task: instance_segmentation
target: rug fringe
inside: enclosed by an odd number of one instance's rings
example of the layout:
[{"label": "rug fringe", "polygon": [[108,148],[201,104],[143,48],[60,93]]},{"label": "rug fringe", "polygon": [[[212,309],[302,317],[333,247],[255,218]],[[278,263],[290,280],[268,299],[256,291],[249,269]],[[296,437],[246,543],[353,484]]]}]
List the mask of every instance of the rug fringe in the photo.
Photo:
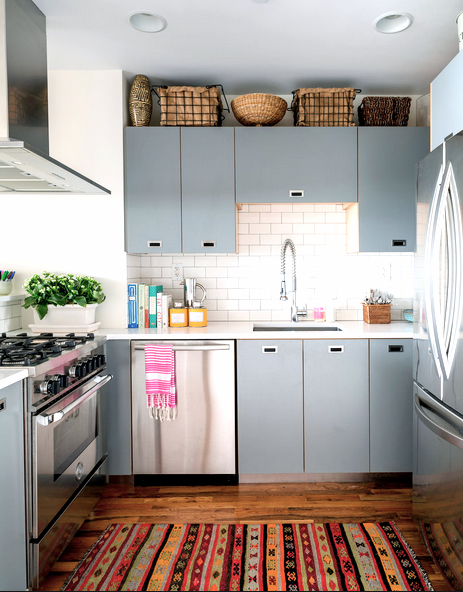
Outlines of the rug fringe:
[{"label": "rug fringe", "polygon": [[415,553],[406,540],[400,529],[393,520],[389,522],[393,525],[400,536],[404,545],[414,560],[425,582],[428,587],[428,592],[436,592],[432,585],[426,572],[423,568],[420,562]]}]

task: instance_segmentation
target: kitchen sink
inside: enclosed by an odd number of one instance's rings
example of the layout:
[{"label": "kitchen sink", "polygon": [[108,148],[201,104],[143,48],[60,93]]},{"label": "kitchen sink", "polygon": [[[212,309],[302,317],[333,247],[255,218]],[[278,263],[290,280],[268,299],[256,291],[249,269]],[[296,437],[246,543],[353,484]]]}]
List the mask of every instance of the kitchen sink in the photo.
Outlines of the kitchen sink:
[{"label": "kitchen sink", "polygon": [[253,331],[303,331],[322,332],[331,331],[329,332],[338,331],[342,331],[342,328],[336,325],[326,325],[318,323],[302,322],[296,323],[261,323],[253,325]]}]

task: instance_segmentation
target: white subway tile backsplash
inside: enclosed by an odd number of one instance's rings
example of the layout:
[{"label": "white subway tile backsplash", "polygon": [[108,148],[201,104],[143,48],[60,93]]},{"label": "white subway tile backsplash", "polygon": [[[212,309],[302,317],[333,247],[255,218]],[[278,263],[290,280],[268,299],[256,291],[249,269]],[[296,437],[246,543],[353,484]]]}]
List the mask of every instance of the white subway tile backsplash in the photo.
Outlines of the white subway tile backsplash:
[{"label": "white subway tile backsplash", "polygon": [[[193,277],[207,289],[208,320],[213,321],[273,321],[290,319],[290,303],[279,301],[280,283],[280,259],[282,242],[290,237],[296,245],[297,257],[298,305],[308,304],[310,316],[316,298],[332,298],[338,320],[361,320],[363,313],[360,302],[371,287],[395,294],[390,317],[394,320],[403,320],[403,309],[412,308],[414,256],[407,253],[378,253],[346,254],[346,213],[341,204],[244,204],[238,215],[238,235],[237,254],[159,254],[128,255],[127,270],[129,281],[161,284],[177,299],[182,299],[183,289],[178,282],[171,279],[171,263],[183,263],[185,277]],[[288,254],[286,263],[287,285],[290,290],[291,259]],[[0,312],[0,330],[9,319],[3,319]],[[19,314],[15,305],[14,314]]]}]

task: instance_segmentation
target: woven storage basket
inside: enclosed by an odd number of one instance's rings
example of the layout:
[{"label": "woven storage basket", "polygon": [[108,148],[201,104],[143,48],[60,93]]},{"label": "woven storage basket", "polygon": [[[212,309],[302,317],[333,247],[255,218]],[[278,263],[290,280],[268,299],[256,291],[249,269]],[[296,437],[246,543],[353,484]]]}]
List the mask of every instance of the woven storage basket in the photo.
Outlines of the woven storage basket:
[{"label": "woven storage basket", "polygon": [[293,99],[291,107],[293,111],[295,126],[354,126],[353,115],[353,101],[357,91],[353,88],[300,88],[293,92]]},{"label": "woven storage basket", "polygon": [[223,107],[221,99],[221,85],[213,85],[215,86],[200,87],[182,86],[159,87],[155,91],[159,98],[158,103],[161,108],[161,116],[160,125],[165,126],[221,126],[224,118],[222,115]]},{"label": "woven storage basket", "polygon": [[391,321],[390,308],[391,310],[391,304],[377,304],[371,305],[363,304],[363,321],[370,324],[389,324]]},{"label": "woven storage basket", "polygon": [[237,121],[244,126],[272,126],[281,121],[287,109],[287,102],[279,96],[261,93],[251,93],[233,99],[231,103],[231,107]]},{"label": "woven storage basket", "polygon": [[411,97],[378,97],[373,96],[369,97],[364,97],[358,109],[359,126],[407,126],[408,122],[411,102]]}]

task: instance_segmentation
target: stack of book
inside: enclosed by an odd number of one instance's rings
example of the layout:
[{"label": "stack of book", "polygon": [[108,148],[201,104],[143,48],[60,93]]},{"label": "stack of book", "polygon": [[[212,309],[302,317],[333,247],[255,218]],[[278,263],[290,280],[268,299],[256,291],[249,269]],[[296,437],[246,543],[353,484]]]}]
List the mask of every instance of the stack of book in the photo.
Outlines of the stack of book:
[{"label": "stack of book", "polygon": [[128,328],[161,328],[168,327],[169,312],[172,302],[172,296],[163,292],[163,285],[151,285],[131,283],[128,286]]}]

